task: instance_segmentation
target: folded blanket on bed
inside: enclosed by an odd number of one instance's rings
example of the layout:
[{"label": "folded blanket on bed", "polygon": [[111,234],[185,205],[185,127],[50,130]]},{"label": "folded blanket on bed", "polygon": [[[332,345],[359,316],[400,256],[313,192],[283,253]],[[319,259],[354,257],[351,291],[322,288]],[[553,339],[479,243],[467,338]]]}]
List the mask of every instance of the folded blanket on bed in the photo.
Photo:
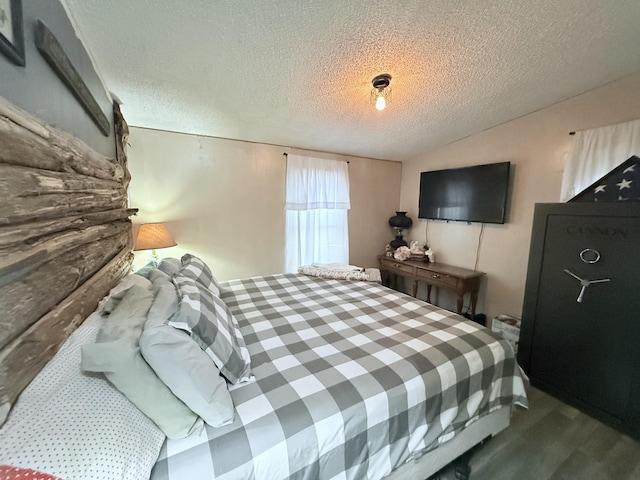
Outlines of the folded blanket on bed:
[{"label": "folded blanket on bed", "polygon": [[362,268],[349,265],[333,264],[324,264],[312,263],[314,264],[299,267],[297,272],[311,276],[330,279],[337,279],[361,281],[368,281],[381,283],[381,277],[379,269],[375,268]]},{"label": "folded blanket on bed", "polygon": [[311,267],[329,269],[336,270],[355,271],[362,272],[365,270],[364,268],[352,265],[337,263],[315,263],[315,262],[310,265]]}]

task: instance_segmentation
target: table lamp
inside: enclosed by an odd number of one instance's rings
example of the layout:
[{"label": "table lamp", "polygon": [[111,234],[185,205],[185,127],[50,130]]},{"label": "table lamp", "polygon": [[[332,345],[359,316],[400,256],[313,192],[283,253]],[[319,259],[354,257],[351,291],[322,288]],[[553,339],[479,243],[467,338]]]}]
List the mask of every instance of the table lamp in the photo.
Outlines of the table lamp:
[{"label": "table lamp", "polygon": [[134,251],[147,250],[152,250],[151,259],[157,263],[158,259],[156,249],[166,248],[178,245],[166,228],[162,223],[149,223],[147,224],[142,224],[139,229],[135,242]]},{"label": "table lamp", "polygon": [[396,238],[389,243],[390,247],[395,250],[401,246],[407,246],[407,242],[403,238],[403,230],[408,229],[412,226],[412,219],[405,214],[408,212],[402,211],[397,211],[395,216],[391,217],[388,222],[391,227],[396,231]]}]

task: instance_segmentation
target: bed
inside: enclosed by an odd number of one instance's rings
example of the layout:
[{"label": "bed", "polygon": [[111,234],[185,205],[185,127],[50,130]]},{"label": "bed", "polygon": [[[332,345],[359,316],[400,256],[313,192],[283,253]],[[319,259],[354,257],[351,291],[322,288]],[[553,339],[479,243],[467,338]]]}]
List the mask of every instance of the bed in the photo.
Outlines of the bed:
[{"label": "bed", "polygon": [[[200,434],[164,441],[149,477],[153,480],[193,478],[214,479],[338,478],[353,479],[412,478],[419,473],[425,479],[471,446],[506,427],[514,405],[526,406],[525,385],[509,344],[488,330],[455,314],[374,283],[321,279],[299,274],[283,274],[220,283],[219,296],[235,317],[251,357],[251,380],[228,386],[235,408],[234,422],[216,428],[206,425]],[[16,416],[27,420],[10,421],[0,432],[0,442],[8,446],[0,455],[0,463],[43,470],[65,479],[93,477],[76,465],[72,471],[24,454],[28,434],[10,442],[6,437],[29,430],[35,414],[21,411],[19,401]],[[150,443],[159,446],[157,437],[149,433],[150,425],[140,429]],[[109,321],[94,313],[92,323]],[[51,404],[39,403],[37,408],[56,409]],[[65,407],[79,412],[84,407],[69,405]],[[56,443],[53,433],[46,441]]]},{"label": "bed", "polygon": [[[132,261],[130,216],[136,211],[126,208],[126,125],[120,117],[117,160],[101,157],[83,143],[0,99],[0,166],[7,200],[0,210],[0,302],[4,310],[0,322],[0,474],[12,479],[16,469],[32,469],[66,479],[311,478],[379,479],[426,478],[487,437],[507,427],[514,406],[526,406],[525,382],[509,345],[488,330],[457,315],[372,282],[319,279],[302,275],[278,275],[220,283],[204,282],[205,290],[215,291],[216,309],[228,310],[232,334],[243,340],[237,352],[224,353],[243,368],[231,373],[209,360],[215,375],[198,384],[225,398],[206,422],[182,396],[177,401],[175,419],[180,425],[163,423],[164,411],[176,398],[159,373],[152,392],[150,380],[121,384],[101,370],[101,362],[83,364],[83,353],[100,345],[119,312],[129,345],[139,348],[161,289],[130,287],[141,275],[128,275]],[[176,334],[181,325],[169,325],[170,314],[153,317],[191,347],[190,353],[204,355],[210,345],[191,341],[193,332]],[[144,291],[147,311],[126,294],[108,318],[103,308],[117,293]],[[127,357],[130,353],[107,355],[109,361],[120,360],[120,369],[149,368],[150,359]],[[150,405],[134,404],[136,386],[149,389]],[[198,377],[200,370],[185,369],[177,380]],[[167,440],[164,429],[177,428],[179,438]],[[188,306],[185,296],[173,302]]]}]

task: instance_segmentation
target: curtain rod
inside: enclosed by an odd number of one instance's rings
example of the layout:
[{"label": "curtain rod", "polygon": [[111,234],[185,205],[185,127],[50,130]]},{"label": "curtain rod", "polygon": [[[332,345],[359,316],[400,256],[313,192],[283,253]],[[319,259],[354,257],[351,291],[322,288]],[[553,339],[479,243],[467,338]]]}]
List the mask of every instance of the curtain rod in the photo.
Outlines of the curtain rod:
[{"label": "curtain rod", "polygon": [[[283,155],[287,157],[288,157],[289,154],[286,152],[284,152]],[[350,161],[346,161],[347,164],[350,164]]]},{"label": "curtain rod", "polygon": [[[621,125],[631,123],[640,120],[640,118],[639,118],[628,121],[619,122],[612,124],[604,125],[600,127],[594,127],[591,129],[596,129],[613,126]],[[569,132],[569,135],[575,135],[576,133],[576,131],[573,131]]]}]

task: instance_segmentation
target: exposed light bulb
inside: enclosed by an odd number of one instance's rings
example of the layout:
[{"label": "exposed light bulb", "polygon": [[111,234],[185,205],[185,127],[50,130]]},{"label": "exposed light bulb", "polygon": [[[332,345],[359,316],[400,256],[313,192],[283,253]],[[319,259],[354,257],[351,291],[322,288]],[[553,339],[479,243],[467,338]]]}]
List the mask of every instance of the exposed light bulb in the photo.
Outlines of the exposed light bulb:
[{"label": "exposed light bulb", "polygon": [[387,105],[391,100],[391,91],[390,84],[391,76],[388,74],[381,74],[373,78],[372,83],[373,88],[371,91],[370,102],[379,112],[385,109]]}]

